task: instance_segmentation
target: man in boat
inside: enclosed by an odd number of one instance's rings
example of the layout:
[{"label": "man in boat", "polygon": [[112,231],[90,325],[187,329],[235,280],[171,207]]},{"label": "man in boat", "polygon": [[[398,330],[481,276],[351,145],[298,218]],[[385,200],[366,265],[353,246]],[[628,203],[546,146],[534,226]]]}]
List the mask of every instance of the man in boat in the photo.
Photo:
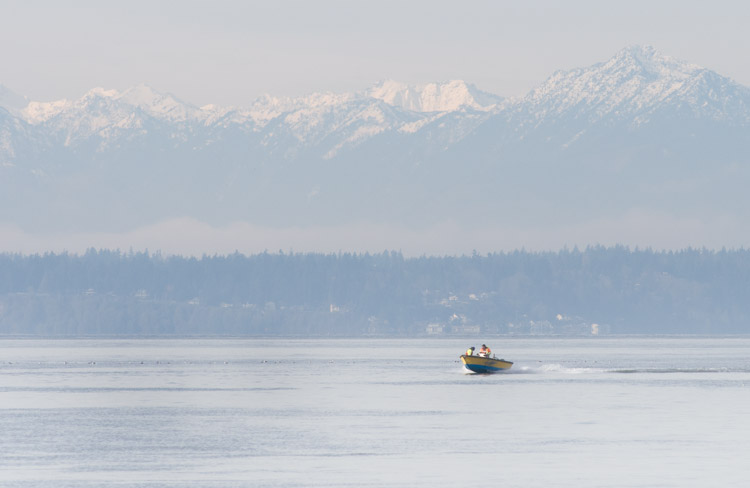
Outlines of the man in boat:
[{"label": "man in boat", "polygon": [[474,354],[475,347],[473,346],[472,346],[465,352],[466,356],[473,356]]},{"label": "man in boat", "polygon": [[489,357],[491,353],[491,349],[484,344],[482,344],[482,345],[479,352],[479,356],[482,357]]}]

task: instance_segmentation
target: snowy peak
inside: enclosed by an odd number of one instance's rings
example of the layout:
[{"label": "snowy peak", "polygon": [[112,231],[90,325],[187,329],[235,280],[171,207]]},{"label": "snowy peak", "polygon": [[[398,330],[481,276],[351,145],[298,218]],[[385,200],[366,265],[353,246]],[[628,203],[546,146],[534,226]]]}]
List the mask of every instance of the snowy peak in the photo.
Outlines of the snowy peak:
[{"label": "snowy peak", "polygon": [[22,96],[12,91],[0,83],[0,107],[4,108],[8,111],[14,114],[18,114],[24,108],[29,104],[29,100],[24,96]]},{"label": "snowy peak", "polygon": [[159,93],[149,86],[145,84],[141,84],[130,88],[121,93],[116,93],[115,96],[122,101],[131,105],[145,108],[149,108],[160,105],[165,101],[175,102],[173,97]]},{"label": "snowy peak", "polygon": [[78,105],[83,106],[97,105],[110,106],[112,110],[124,112],[132,112],[136,109],[154,118],[174,122],[179,122],[187,120],[196,116],[201,110],[190,104],[183,102],[172,95],[159,92],[147,85],[141,84],[120,92],[114,89],[108,90],[97,88],[90,91],[79,101]]},{"label": "snowy peak", "polygon": [[[631,46],[620,51],[608,61],[585,68],[556,72],[539,87],[532,91],[522,102],[533,112],[538,120],[550,116],[576,116],[586,114],[586,118],[591,122],[610,116],[631,119],[635,124],[647,120],[649,115],[670,105],[690,105],[696,114],[704,111],[705,98],[722,92],[727,100],[734,98],[746,98],[748,90],[721,76],[707,76],[710,71],[698,66],[663,55],[651,47]],[[711,84],[705,81],[710,78]]]},{"label": "snowy peak", "polygon": [[651,46],[639,46],[635,45],[626,48],[617,53],[608,61],[601,64],[601,69],[611,74],[619,73],[642,77],[653,80],[678,79],[684,79],[694,76],[704,69],[699,66],[664,55]]},{"label": "snowy peak", "polygon": [[154,118],[174,122],[182,122],[202,115],[201,110],[170,95],[157,92],[147,85],[139,85],[120,92],[114,89],[106,89],[98,87],[90,90],[79,99],[74,101],[61,100],[50,102],[30,102],[19,114],[28,122],[34,124],[43,123],[59,115],[67,113],[71,117],[73,113],[86,114],[96,114],[100,117],[114,116],[119,119],[126,116],[131,116],[138,112],[144,113]]},{"label": "snowy peak", "polygon": [[33,124],[42,123],[54,117],[62,112],[72,106],[72,103],[64,99],[52,102],[38,102],[34,101],[29,103],[19,114],[26,121]]},{"label": "snowy peak", "polygon": [[343,93],[339,94],[327,92],[313,93],[306,96],[293,98],[291,97],[276,97],[269,95],[265,95],[255,100],[251,106],[251,111],[264,111],[279,114],[301,110],[308,109],[316,110],[341,105],[353,100],[357,97],[349,93]]},{"label": "snowy peak", "polygon": [[500,102],[502,98],[479,90],[474,86],[459,80],[455,80],[443,83],[432,83],[417,85],[409,85],[391,80],[387,80],[376,85],[367,92],[368,96],[381,100],[390,105],[416,112],[447,112],[459,110],[463,108],[471,108],[479,110],[489,110]]},{"label": "snowy peak", "polygon": [[116,96],[118,100],[133,107],[137,107],[146,113],[156,118],[165,119],[173,121],[184,121],[188,119],[196,117],[199,113],[200,109],[182,101],[170,94],[159,93],[147,85],[143,84],[131,88]]}]

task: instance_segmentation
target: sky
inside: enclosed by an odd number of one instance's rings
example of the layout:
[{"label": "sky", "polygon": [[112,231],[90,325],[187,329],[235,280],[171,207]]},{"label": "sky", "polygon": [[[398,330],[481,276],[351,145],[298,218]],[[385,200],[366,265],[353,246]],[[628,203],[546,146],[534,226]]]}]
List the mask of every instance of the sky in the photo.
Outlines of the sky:
[{"label": "sky", "polygon": [[0,84],[37,102],[78,98],[93,87],[123,89],[143,83],[194,104],[243,105],[262,95],[297,96],[320,91],[341,92],[363,90],[383,79],[414,83],[463,79],[486,91],[505,96],[522,96],[557,70],[587,66],[608,59],[622,48],[634,44],[651,45],[665,54],[704,66],[750,87],[750,63],[745,62],[750,48],[750,3],[737,1],[650,1],[607,2],[583,0],[477,1],[314,1],[128,0],[92,1],[4,0],[0,7]]}]

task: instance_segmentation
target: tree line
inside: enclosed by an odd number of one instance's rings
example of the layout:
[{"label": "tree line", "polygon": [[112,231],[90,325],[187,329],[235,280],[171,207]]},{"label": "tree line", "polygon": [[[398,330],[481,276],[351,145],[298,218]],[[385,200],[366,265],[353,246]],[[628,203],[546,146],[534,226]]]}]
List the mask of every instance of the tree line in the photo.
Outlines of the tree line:
[{"label": "tree line", "polygon": [[92,249],[83,254],[55,253],[28,255],[0,253],[0,334],[27,336],[132,335],[343,336],[410,336],[430,334],[590,333],[594,324],[600,332],[615,334],[742,334],[750,331],[750,251],[691,249],[670,251],[596,246],[548,252],[517,251],[482,255],[405,257],[400,253],[285,253],[235,254],[192,257]]}]

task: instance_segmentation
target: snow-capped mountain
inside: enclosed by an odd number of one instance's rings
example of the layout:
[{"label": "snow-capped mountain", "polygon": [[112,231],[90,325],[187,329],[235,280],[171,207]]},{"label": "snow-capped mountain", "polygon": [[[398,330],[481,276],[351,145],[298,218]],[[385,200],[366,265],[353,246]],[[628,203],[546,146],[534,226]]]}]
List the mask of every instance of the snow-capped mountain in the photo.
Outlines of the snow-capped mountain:
[{"label": "snow-capped mountain", "polygon": [[734,118],[736,122],[747,121],[749,112],[746,102],[750,97],[750,89],[698,66],[663,55],[651,47],[632,46],[622,50],[609,60],[590,67],[557,72],[523,99],[522,105],[538,119],[553,117],[574,117],[585,115],[590,123],[609,117],[614,117],[640,123],[647,121],[650,115],[667,107],[688,109],[696,116],[706,116],[714,118]]},{"label": "snow-capped mountain", "polygon": [[557,72],[522,99],[510,100],[484,92],[462,80],[412,85],[386,80],[358,93],[318,93],[296,98],[265,96],[245,107],[194,106],[143,84],[121,92],[96,88],[75,101],[31,102],[3,88],[0,92],[0,104],[24,122],[68,146],[91,143],[93,137],[103,148],[156,130],[168,135],[172,143],[182,141],[194,147],[202,147],[222,138],[221,131],[237,131],[258,136],[261,146],[276,149],[283,146],[286,154],[302,154],[305,148],[315,147],[317,156],[329,157],[386,133],[411,134],[416,140],[424,136],[439,142],[442,149],[461,141],[481,126],[510,124],[515,130],[501,134],[499,140],[530,137],[541,128],[553,128],[552,140],[562,145],[599,125],[636,127],[671,111],[673,118],[707,118],[745,125],[750,119],[750,89],[701,67],[663,55],[651,47],[632,46],[622,50],[609,60],[590,67]]},{"label": "snow-capped mountain", "polygon": [[750,173],[750,89],[709,70],[664,55],[650,47],[625,47],[604,63],[555,73],[523,98],[507,99],[484,92],[463,81],[411,85],[388,80],[356,93],[317,93],[302,97],[263,96],[244,107],[195,106],[142,84],[124,91],[93,89],[77,100],[31,102],[3,88],[0,96],[0,168],[0,221],[33,229],[60,228],[111,229],[188,216],[213,224],[238,220],[279,226],[362,221],[392,221],[411,226],[450,220],[487,225],[505,219],[540,222],[597,217],[606,211],[626,212],[634,206],[677,212],[696,208],[696,194],[708,213],[728,203],[739,209],[750,209],[750,202],[736,184]]},{"label": "snow-capped mountain", "polygon": [[181,101],[169,94],[160,93],[146,85],[138,85],[121,93],[116,90],[106,90],[102,88],[95,88],[86,93],[82,98],[76,101],[61,100],[50,102],[32,102],[27,104],[19,110],[21,117],[30,124],[41,124],[61,115],[67,120],[78,120],[86,118],[94,118],[99,119],[99,123],[89,125],[98,126],[103,126],[120,123],[122,118],[137,115],[139,111],[152,117],[173,122],[183,122],[193,119],[200,119],[203,115],[200,109]]},{"label": "snow-capped mountain", "polygon": [[298,153],[301,148],[317,147],[316,154],[331,157],[344,147],[353,147],[370,138],[387,131],[411,133],[426,123],[452,111],[471,109],[486,111],[495,107],[500,98],[480,91],[460,80],[442,84],[434,83],[417,88],[392,82],[379,84],[366,92],[341,94],[317,93],[298,98],[262,96],[247,107],[221,107],[210,105],[198,108],[171,95],[158,92],[143,84],[122,92],[95,88],[76,101],[31,102],[24,105],[15,102],[14,111],[22,121],[43,131],[67,147],[91,143],[93,138],[101,149],[118,144],[119,139],[131,140],[156,129],[170,134],[170,140],[203,146],[217,138],[217,132],[231,129],[260,135],[261,145],[270,148],[284,147],[284,152]]},{"label": "snow-capped mountain", "polygon": [[494,108],[502,101],[502,97],[478,90],[475,86],[460,80],[455,80],[445,83],[431,83],[413,86],[390,80],[379,83],[366,92],[369,96],[381,100],[390,105],[417,112],[450,112],[466,108],[470,108],[478,110],[489,110]]}]

